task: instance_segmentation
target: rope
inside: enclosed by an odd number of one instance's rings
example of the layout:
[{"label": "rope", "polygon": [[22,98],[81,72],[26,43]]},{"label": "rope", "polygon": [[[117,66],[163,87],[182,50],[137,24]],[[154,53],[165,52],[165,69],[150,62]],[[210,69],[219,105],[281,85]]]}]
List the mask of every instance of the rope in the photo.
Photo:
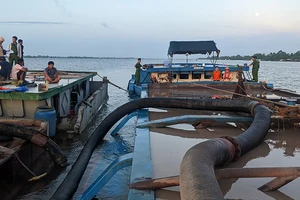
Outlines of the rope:
[{"label": "rope", "polygon": [[[120,89],[126,92],[130,92],[128,90],[121,87],[113,83],[109,80],[108,79],[108,83],[118,88],[119,89]],[[98,76],[103,79],[105,79],[103,77],[98,74],[96,75]]]}]

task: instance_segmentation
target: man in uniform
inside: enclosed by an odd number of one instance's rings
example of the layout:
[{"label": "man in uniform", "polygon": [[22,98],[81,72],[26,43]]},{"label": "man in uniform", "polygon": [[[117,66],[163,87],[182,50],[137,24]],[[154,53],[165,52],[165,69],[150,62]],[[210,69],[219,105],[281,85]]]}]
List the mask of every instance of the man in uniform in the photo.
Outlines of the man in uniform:
[{"label": "man in uniform", "polygon": [[136,70],[135,75],[135,84],[138,85],[139,85],[140,81],[140,70],[142,66],[140,63],[141,63],[141,58],[138,58],[138,61],[135,65]]},{"label": "man in uniform", "polygon": [[258,82],[258,73],[260,62],[258,61],[256,56],[252,56],[252,63],[249,65],[247,66],[252,66],[252,71],[253,81]]},{"label": "man in uniform", "polygon": [[9,43],[8,50],[10,50],[14,52],[9,55],[9,60],[11,67],[12,67],[17,64],[18,58],[18,50],[19,44],[17,42],[17,38],[18,37],[14,36],[12,38],[12,42],[10,45]]}]

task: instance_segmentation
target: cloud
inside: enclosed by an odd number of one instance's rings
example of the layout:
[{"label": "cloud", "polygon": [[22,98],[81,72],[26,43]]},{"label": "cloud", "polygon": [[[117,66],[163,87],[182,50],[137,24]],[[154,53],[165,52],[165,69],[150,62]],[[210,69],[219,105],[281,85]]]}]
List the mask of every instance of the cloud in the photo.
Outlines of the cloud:
[{"label": "cloud", "polygon": [[0,24],[17,24],[32,25],[57,25],[70,24],[66,22],[49,22],[35,21],[37,22],[33,21],[0,21]]},{"label": "cloud", "polygon": [[71,13],[67,8],[65,4],[67,4],[63,1],[59,0],[53,0],[56,6],[60,11],[61,13],[69,17],[73,16],[72,15]]},{"label": "cloud", "polygon": [[101,23],[101,25],[105,28],[106,28],[110,29],[111,27],[106,23]]}]

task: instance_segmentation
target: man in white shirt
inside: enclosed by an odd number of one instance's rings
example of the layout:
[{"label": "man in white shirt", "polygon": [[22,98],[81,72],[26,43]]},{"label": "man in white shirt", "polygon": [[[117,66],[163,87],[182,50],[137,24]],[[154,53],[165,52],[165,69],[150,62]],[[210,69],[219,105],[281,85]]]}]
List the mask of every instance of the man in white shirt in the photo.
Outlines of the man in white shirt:
[{"label": "man in white shirt", "polygon": [[26,73],[28,70],[28,68],[24,67],[24,60],[21,58],[20,57],[17,61],[17,64],[14,66],[13,66],[11,74],[12,80],[23,80],[24,82],[26,74]]}]

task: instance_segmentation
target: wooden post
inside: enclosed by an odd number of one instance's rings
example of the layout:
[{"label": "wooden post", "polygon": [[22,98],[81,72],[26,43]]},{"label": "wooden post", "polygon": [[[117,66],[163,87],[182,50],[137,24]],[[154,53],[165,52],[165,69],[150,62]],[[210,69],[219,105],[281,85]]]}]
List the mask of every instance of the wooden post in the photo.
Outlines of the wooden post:
[{"label": "wooden post", "polygon": [[297,178],[298,178],[298,175],[291,175],[293,176],[278,177],[269,182],[258,188],[260,190],[264,192],[267,192],[276,190],[287,184]]}]

